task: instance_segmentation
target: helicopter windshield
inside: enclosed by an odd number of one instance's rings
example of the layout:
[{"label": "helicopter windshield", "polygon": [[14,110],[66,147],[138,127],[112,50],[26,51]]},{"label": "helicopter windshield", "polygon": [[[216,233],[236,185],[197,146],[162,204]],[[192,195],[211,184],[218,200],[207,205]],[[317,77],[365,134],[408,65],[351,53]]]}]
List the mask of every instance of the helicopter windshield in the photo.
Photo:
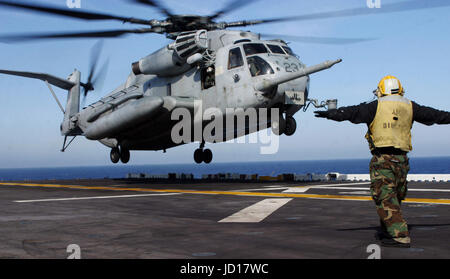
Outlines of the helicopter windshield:
[{"label": "helicopter windshield", "polygon": [[274,74],[274,72],[272,68],[265,60],[258,56],[248,57],[247,60],[248,66],[251,73],[253,77],[270,74]]},{"label": "helicopter windshield", "polygon": [[272,53],[277,54],[285,54],[285,53],[281,47],[277,45],[267,45],[271,51]]},{"label": "helicopter windshield", "polygon": [[295,56],[295,55],[291,48],[286,46],[281,47],[285,50],[288,55],[290,55]]},{"label": "helicopter windshield", "polygon": [[254,43],[250,43],[248,44],[244,44],[244,49],[246,56],[263,53],[268,53],[268,49],[266,48],[264,44]]}]

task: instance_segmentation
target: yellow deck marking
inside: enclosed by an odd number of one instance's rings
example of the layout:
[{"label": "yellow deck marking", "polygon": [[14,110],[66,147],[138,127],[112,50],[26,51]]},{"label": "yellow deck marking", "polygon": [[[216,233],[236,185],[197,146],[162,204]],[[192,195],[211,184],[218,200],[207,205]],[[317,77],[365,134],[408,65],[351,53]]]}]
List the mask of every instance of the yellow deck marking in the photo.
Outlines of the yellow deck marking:
[{"label": "yellow deck marking", "polygon": [[[305,194],[275,193],[244,192],[230,191],[206,191],[169,189],[157,189],[135,188],[120,188],[114,187],[92,186],[70,185],[44,184],[18,183],[0,183],[0,185],[5,186],[41,187],[48,188],[70,189],[91,190],[125,191],[142,192],[174,193],[196,194],[225,195],[261,197],[274,197],[303,198],[314,199],[337,200],[369,201],[373,198],[366,196],[355,196],[333,195]],[[410,203],[424,203],[435,204],[450,205],[450,199],[434,199],[412,198],[408,198],[403,202]]]}]

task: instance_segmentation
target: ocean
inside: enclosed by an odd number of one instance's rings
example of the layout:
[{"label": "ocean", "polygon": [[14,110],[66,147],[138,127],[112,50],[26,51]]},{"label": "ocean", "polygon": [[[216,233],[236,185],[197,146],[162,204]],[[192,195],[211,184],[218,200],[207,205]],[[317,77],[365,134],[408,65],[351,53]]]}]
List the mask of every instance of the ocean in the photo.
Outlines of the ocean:
[{"label": "ocean", "polygon": [[[270,175],[274,176],[279,174],[288,173],[304,174],[308,173],[323,174],[331,172],[336,172],[346,174],[367,174],[370,159],[350,159],[346,160],[331,160],[297,161],[255,162],[229,163],[213,163],[208,165],[186,164],[154,165],[124,165],[69,167],[41,168],[7,169],[0,169],[0,181],[47,180],[76,179],[124,178],[129,173],[164,174],[173,173],[180,173],[193,174],[195,178],[200,178],[202,174],[232,173],[247,174]],[[411,174],[450,174],[450,157],[433,157],[431,158],[410,158]]]}]

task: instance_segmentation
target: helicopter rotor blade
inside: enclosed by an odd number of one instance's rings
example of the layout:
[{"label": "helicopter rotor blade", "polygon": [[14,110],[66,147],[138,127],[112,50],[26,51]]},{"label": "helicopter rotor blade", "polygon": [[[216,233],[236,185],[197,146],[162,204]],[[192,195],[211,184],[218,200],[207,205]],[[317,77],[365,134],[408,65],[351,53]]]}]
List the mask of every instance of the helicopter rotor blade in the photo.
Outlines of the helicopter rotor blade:
[{"label": "helicopter rotor blade", "polygon": [[[84,89],[82,103],[82,107],[85,107],[85,105],[88,93],[95,90],[97,91],[101,90],[104,81],[106,76],[109,65],[109,60],[107,60],[101,67],[100,69],[96,75],[92,77],[91,85],[82,83],[81,85]],[[90,90],[88,86],[92,86]]]},{"label": "helicopter rotor blade", "polygon": [[93,46],[91,50],[90,65],[90,69],[87,81],[86,83],[81,83],[81,85],[84,89],[83,100],[83,105],[85,102],[85,100],[89,92],[95,90],[95,88],[98,84],[97,83],[100,77],[104,75],[108,65],[108,61],[104,63],[100,70],[101,71],[96,71],[97,67],[103,45],[103,41],[99,41]]},{"label": "helicopter rotor blade", "polygon": [[62,9],[58,7],[53,6],[41,5],[36,5],[27,3],[17,2],[4,1],[0,1],[0,6],[6,6],[6,7],[22,9],[38,12],[80,19],[87,20],[117,20],[130,23],[147,25],[151,25],[149,20],[140,19],[134,18],[117,16],[113,15],[94,12],[82,11],[78,11],[66,9]]},{"label": "helicopter rotor blade", "polygon": [[0,42],[16,42],[36,40],[51,39],[56,39],[79,38],[114,38],[119,37],[130,34],[156,33],[160,33],[160,31],[150,28],[144,28],[140,29],[120,30],[93,31],[87,32],[63,33],[44,33],[30,34],[10,35],[0,36]]},{"label": "helicopter rotor blade", "polygon": [[93,78],[92,83],[95,84],[97,89],[101,89],[103,82],[106,76],[109,65],[109,59],[101,66],[100,70],[101,69],[95,77]]},{"label": "helicopter rotor blade", "polygon": [[294,41],[304,43],[320,44],[335,45],[343,45],[352,44],[370,41],[377,40],[374,38],[348,38],[326,37],[304,36],[283,35],[279,34],[265,34],[261,33],[260,35],[267,38],[284,39],[290,41]]},{"label": "helicopter rotor blade", "polygon": [[226,24],[227,27],[239,27],[253,25],[281,22],[294,21],[300,21],[324,19],[332,18],[345,17],[367,15],[385,14],[390,13],[434,8],[450,6],[450,1],[440,0],[411,0],[390,4],[384,4],[379,8],[369,8],[367,7],[348,9],[337,11],[309,14],[298,16],[257,20],[241,21],[231,22]]},{"label": "helicopter rotor blade", "polygon": [[134,3],[141,4],[145,5],[150,6],[159,10],[160,12],[169,17],[169,18],[174,16],[174,14],[159,1],[153,0],[129,0],[129,1]]},{"label": "helicopter rotor blade", "polygon": [[223,16],[233,11],[243,7],[257,1],[261,1],[259,0],[231,0],[226,6],[220,10],[214,13],[214,14],[208,17],[211,19],[215,19]]},{"label": "helicopter rotor blade", "polygon": [[[90,68],[89,77],[88,75],[87,85],[91,85],[92,89],[93,87],[93,85],[92,80],[96,71],[96,66],[97,66],[100,55],[101,50],[103,46],[103,42],[102,41],[98,41],[94,46],[91,51]],[[87,93],[85,90],[85,95],[87,95]]]}]

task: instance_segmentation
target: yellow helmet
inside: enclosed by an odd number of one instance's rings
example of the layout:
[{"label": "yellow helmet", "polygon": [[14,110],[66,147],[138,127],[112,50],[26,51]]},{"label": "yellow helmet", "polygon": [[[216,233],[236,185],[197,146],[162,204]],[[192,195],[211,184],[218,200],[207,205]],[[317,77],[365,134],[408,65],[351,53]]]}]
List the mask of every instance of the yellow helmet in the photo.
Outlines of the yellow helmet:
[{"label": "yellow helmet", "polygon": [[393,76],[386,76],[379,82],[378,87],[374,92],[378,97],[380,97],[394,94],[398,94],[402,96],[404,95],[404,89],[399,79]]}]

